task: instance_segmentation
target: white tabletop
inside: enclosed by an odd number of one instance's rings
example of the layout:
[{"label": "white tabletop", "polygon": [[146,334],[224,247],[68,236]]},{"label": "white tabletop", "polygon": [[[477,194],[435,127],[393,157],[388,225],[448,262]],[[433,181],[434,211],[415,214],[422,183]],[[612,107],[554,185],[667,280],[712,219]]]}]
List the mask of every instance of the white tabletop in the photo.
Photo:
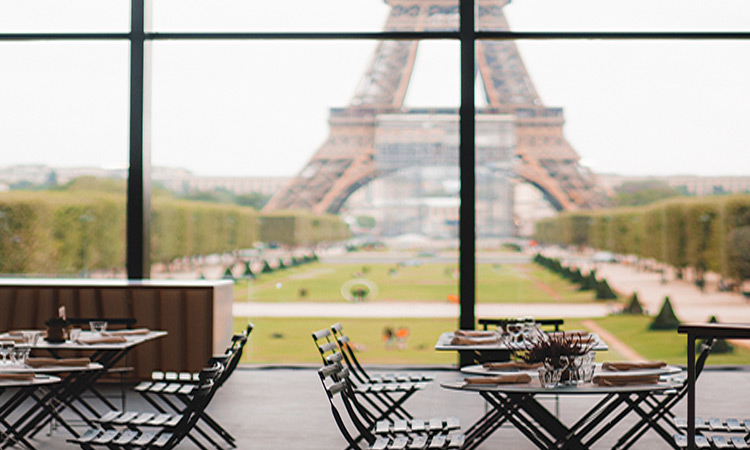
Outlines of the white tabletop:
[{"label": "white tabletop", "polygon": [[[146,334],[124,335],[125,341],[114,343],[103,343],[87,344],[68,340],[60,343],[49,343],[41,337],[32,348],[44,350],[87,350],[91,351],[106,350],[124,350],[148,341],[168,335],[166,331],[155,331],[151,330]],[[84,339],[96,337],[95,334],[89,331],[81,331],[80,339]],[[0,335],[0,340],[9,334]],[[115,331],[112,335],[116,335]]]},{"label": "white tabletop", "polygon": [[[595,363],[594,375],[603,374],[615,376],[619,374],[631,376],[652,375],[671,375],[679,373],[684,369],[677,366],[668,365],[661,368],[632,370],[624,371],[613,371],[603,370],[601,363]],[[525,369],[521,370],[517,368],[488,369],[481,365],[470,365],[460,369],[462,373],[473,375],[489,376],[513,373],[527,373],[533,377],[537,375],[538,369]]]},{"label": "white tabletop", "polygon": [[45,385],[58,383],[62,380],[58,377],[49,375],[36,375],[33,379],[25,380],[16,380],[0,379],[0,388],[26,387],[30,386]]},{"label": "white tabletop", "polygon": [[37,367],[33,367],[25,365],[14,364],[0,365],[0,373],[24,373],[47,374],[70,372],[77,372],[104,369],[102,364],[92,362],[87,365],[48,365]]},{"label": "white tabletop", "polygon": [[[455,335],[453,331],[441,333],[435,346],[435,350],[442,351],[456,351],[460,350],[479,351],[490,351],[509,350],[508,346],[501,341],[496,341],[484,338],[472,338],[472,340],[487,340],[488,343],[464,345],[453,345],[451,342]],[[592,349],[596,351],[604,351],[608,350],[607,344],[595,333],[591,333],[595,343]]]},{"label": "white tabletop", "polygon": [[672,389],[673,385],[665,383],[642,384],[622,386],[601,386],[591,383],[586,383],[575,386],[558,386],[554,388],[543,388],[537,378],[532,378],[532,382],[521,384],[468,384],[462,381],[458,382],[447,382],[441,383],[441,387],[449,389],[473,392],[485,391],[512,394],[542,394],[565,395],[601,395],[613,393],[646,392]]}]

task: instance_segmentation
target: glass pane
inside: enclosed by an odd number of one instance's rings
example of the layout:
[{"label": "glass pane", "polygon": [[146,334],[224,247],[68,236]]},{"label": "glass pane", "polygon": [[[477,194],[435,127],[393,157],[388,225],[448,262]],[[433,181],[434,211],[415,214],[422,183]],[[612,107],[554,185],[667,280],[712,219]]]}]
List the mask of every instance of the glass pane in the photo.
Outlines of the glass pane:
[{"label": "glass pane", "polygon": [[457,73],[458,47],[455,43],[307,41],[260,42],[156,42],[153,54],[153,156],[155,185],[162,187],[153,203],[154,221],[152,229],[153,278],[236,278],[236,299],[250,316],[272,303],[275,314],[310,303],[327,303],[338,309],[360,301],[404,314],[380,324],[384,328],[412,330],[411,341],[384,343],[377,334],[377,346],[393,345],[395,353],[375,352],[362,355],[367,362],[405,356],[398,346],[404,344],[426,362],[452,362],[456,355],[431,352],[440,330],[424,331],[411,321],[410,304],[434,302],[454,316],[457,296],[458,160]]},{"label": "glass pane", "polygon": [[127,32],[130,28],[130,0],[125,0],[5,0],[0,2],[0,32],[6,33],[59,32]]},{"label": "glass pane", "polygon": [[[741,41],[564,41],[478,42],[477,115],[477,144],[478,316],[482,318],[482,302],[522,303],[521,311],[545,313],[544,304],[585,303],[592,315],[602,310],[593,291],[586,291],[531,262],[536,247],[530,247],[534,239],[567,247],[563,254],[585,270],[616,257],[592,256],[604,250],[630,261],[653,259],[652,264],[670,264],[670,273],[699,277],[705,270],[712,270],[714,282],[731,274],[725,238],[734,226],[728,222],[724,238],[716,221],[735,213],[721,197],[702,197],[707,204],[689,203],[689,211],[674,205],[650,210],[646,217],[635,217],[633,210],[608,210],[619,205],[644,209],[646,204],[667,196],[699,197],[712,194],[747,193],[750,189],[750,154],[745,150],[750,137],[746,124],[750,87],[746,82],[750,66],[737,56],[750,50],[750,43]],[[494,131],[510,139],[513,155],[508,176],[512,187],[512,227],[496,234],[497,219],[485,224],[484,192],[504,192],[501,188],[484,189],[482,175],[493,169],[483,158],[483,142],[491,142],[481,129],[482,119],[489,117],[497,121]],[[701,234],[700,242],[679,243],[676,226]],[[545,217],[559,217],[556,227],[536,228],[535,224]],[[497,208],[505,206],[503,197],[489,203]],[[650,305],[650,311],[657,312],[662,298]],[[505,149],[504,144],[493,144],[490,148]]]},{"label": "glass pane", "polygon": [[[511,29],[515,31],[716,31],[730,32],[747,31],[747,23],[745,19],[750,13],[750,5],[742,0],[724,0],[712,2],[709,9],[704,2],[672,0],[654,2],[646,0],[621,0],[602,2],[594,0],[528,0],[508,2],[504,0],[478,0],[480,8],[479,30],[495,30],[499,28],[495,22],[500,14],[506,16]],[[488,15],[482,19],[482,8]],[[502,8],[502,13],[498,13],[498,8]]]},{"label": "glass pane", "polygon": [[125,186],[128,144],[128,45],[96,42],[76,43],[0,43],[0,60],[4,61],[4,68],[0,73],[0,273],[12,275],[71,276],[124,276]]},{"label": "glass pane", "polygon": [[435,30],[458,29],[457,0],[444,1],[437,5],[426,5],[416,0],[403,0],[392,2],[361,0],[332,0],[321,1],[287,0],[268,2],[237,0],[226,0],[221,2],[221,7],[216,7],[216,2],[204,0],[162,0],[153,3],[153,26],[156,31],[259,31],[284,32],[337,31],[341,32],[395,30],[409,31],[414,30]]}]

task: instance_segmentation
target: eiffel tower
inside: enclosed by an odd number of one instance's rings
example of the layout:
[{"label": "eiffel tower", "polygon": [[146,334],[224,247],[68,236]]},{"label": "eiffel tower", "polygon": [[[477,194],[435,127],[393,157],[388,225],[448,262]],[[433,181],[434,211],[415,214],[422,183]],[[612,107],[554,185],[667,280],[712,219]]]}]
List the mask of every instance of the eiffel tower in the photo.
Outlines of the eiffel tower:
[{"label": "eiffel tower", "polygon": [[[375,138],[380,114],[409,114],[404,102],[417,55],[418,41],[382,41],[378,45],[366,73],[347,107],[330,110],[330,135],[300,173],[270,200],[263,210],[301,209],[321,213],[337,213],[350,195],[358,189],[383,174],[379,169],[375,149]],[[595,176],[579,163],[580,158],[563,136],[563,109],[544,107],[513,41],[483,40],[476,43],[478,73],[483,83],[487,106],[476,110],[478,115],[512,116],[515,136],[515,177],[538,187],[556,210],[589,209],[604,205],[606,197]],[[392,7],[385,28],[390,31],[433,31],[456,30],[458,26],[458,0],[385,0]],[[479,0],[477,10],[477,23],[481,30],[501,31],[510,29],[501,8],[510,0]]]}]

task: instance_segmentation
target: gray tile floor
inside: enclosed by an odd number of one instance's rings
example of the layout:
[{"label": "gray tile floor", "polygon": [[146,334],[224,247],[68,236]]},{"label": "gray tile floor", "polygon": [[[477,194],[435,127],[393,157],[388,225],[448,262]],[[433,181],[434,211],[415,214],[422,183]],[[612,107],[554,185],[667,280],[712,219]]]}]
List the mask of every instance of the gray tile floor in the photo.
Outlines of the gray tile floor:
[{"label": "gray tile floor", "polygon": [[[315,369],[311,367],[290,367],[278,368],[243,366],[238,369],[224,387],[218,392],[209,409],[210,413],[237,437],[239,449],[298,449],[321,450],[343,449],[345,444],[336,427]],[[745,368],[709,369],[700,378],[698,389],[698,414],[705,417],[709,416],[750,418],[750,371]],[[424,417],[454,415],[459,417],[463,426],[468,428],[485,410],[485,404],[476,394],[446,390],[434,383],[408,401],[407,406],[415,415]],[[535,449],[517,430],[503,426],[480,449]],[[559,406],[560,416],[564,422],[571,422],[589,407],[597,398],[577,397],[561,399]],[[32,441],[37,448],[54,450],[74,447],[64,442],[68,433],[59,429],[49,434],[45,432]],[[650,431],[634,448],[649,449],[668,448],[658,435]],[[619,425],[593,448],[610,449],[617,435],[624,430],[624,425]],[[440,381],[450,381],[463,378],[456,371],[447,369],[429,371]],[[140,399],[132,395],[128,397],[127,409],[147,408]],[[548,398],[543,401],[550,409],[555,407],[554,399]],[[192,444],[186,443],[179,448],[195,448]],[[684,416],[684,403],[681,410]]]}]

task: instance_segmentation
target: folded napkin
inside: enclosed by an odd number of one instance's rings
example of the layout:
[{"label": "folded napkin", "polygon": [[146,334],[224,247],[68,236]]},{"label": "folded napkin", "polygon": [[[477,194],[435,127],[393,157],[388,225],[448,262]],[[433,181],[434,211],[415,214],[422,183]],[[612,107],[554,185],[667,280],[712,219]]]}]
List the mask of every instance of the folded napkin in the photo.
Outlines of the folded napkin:
[{"label": "folded napkin", "polygon": [[0,373],[0,380],[20,381],[24,381],[33,380],[35,376],[33,373]]},{"label": "folded napkin", "polygon": [[520,373],[516,374],[511,374],[486,377],[481,377],[465,378],[465,383],[472,385],[482,384],[486,385],[497,384],[519,384],[531,382],[531,375],[524,373]]},{"label": "folded napkin", "polygon": [[124,336],[107,336],[101,335],[103,336],[79,337],[77,340],[78,343],[88,345],[98,344],[117,343],[123,343],[128,341]]},{"label": "folded napkin", "polygon": [[109,331],[102,334],[108,336],[131,336],[146,335],[150,333],[150,330],[147,328],[140,328],[136,329],[129,329]]},{"label": "folded napkin", "polygon": [[547,333],[551,336],[555,336],[559,337],[561,336],[568,337],[575,336],[583,338],[587,338],[591,336],[591,332],[584,330],[572,330],[568,331],[560,331]]},{"label": "folded napkin", "polygon": [[522,361],[509,361],[507,362],[496,362],[484,363],[483,366],[486,369],[492,370],[515,369],[523,370],[534,369],[541,367],[544,363],[529,363]]},{"label": "folded napkin", "polygon": [[0,341],[8,341],[13,342],[17,344],[24,343],[24,340],[22,336],[8,335],[0,337]]},{"label": "folded napkin", "polygon": [[658,383],[660,377],[657,373],[656,375],[596,375],[593,379],[593,383],[602,386],[625,386],[632,385],[653,384]]},{"label": "folded napkin", "polygon": [[454,336],[451,341],[450,345],[476,345],[491,344],[496,343],[500,341],[500,337],[492,338],[476,338],[476,339],[465,337],[458,336]]},{"label": "folded napkin", "polygon": [[494,331],[472,330],[456,330],[454,333],[455,336],[470,337],[492,337],[497,336],[498,333]]},{"label": "folded napkin", "polygon": [[666,363],[662,361],[627,361],[625,362],[605,362],[601,365],[603,370],[617,372],[633,370],[648,369],[658,369],[666,366]]},{"label": "folded napkin", "polygon": [[88,366],[90,363],[90,359],[85,357],[77,358],[66,358],[38,357],[28,357],[26,363],[27,365],[33,368],[48,367],[55,367],[59,366],[74,367]]}]

